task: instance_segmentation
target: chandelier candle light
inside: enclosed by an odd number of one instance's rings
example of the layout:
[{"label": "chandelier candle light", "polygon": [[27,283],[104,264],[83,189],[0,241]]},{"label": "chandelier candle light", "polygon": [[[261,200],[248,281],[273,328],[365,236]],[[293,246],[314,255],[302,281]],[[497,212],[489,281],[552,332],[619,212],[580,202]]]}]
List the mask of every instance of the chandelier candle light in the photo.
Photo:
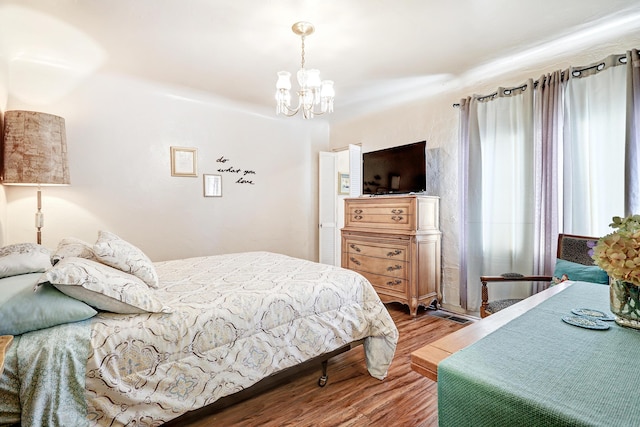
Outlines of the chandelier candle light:
[{"label": "chandelier candle light", "polygon": [[321,81],[319,69],[305,69],[305,37],[313,33],[314,29],[313,25],[308,22],[298,22],[292,25],[292,31],[301,37],[301,67],[297,73],[297,77],[299,88],[297,92],[299,100],[296,108],[291,109],[291,96],[290,92],[291,86],[291,73],[287,71],[281,71],[277,73],[278,77],[276,85],[277,90],[275,96],[277,103],[276,110],[277,114],[283,114],[290,117],[301,111],[304,119],[309,119],[317,115],[333,112],[333,105],[335,93],[332,80],[327,80]]}]

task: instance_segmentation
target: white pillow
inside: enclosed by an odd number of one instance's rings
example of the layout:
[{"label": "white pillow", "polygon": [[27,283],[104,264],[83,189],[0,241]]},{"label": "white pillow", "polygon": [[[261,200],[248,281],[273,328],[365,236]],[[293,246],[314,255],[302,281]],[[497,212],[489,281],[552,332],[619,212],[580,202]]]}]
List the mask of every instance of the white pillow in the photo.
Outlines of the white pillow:
[{"label": "white pillow", "polygon": [[109,266],[113,267],[136,276],[146,283],[149,287],[158,288],[158,277],[155,267],[151,261],[140,249],[124,240],[112,233],[100,230],[98,239],[93,247],[93,251],[98,261]]},{"label": "white pillow", "polygon": [[40,284],[48,282],[65,294],[84,302],[91,306],[101,310],[125,314],[152,312],[170,312],[154,294],[152,290],[137,277],[100,263],[83,258],[67,257],[60,261],[46,272],[40,280]]},{"label": "white pillow", "polygon": [[51,258],[51,264],[54,265],[62,259],[66,257],[76,257],[97,260],[93,252],[92,245],[82,240],[72,237],[62,238]]},{"label": "white pillow", "polygon": [[23,274],[39,272],[44,272],[47,268],[51,267],[51,263],[50,259],[51,255],[50,251],[43,246],[31,243],[20,243],[10,245],[0,248],[0,278]]}]

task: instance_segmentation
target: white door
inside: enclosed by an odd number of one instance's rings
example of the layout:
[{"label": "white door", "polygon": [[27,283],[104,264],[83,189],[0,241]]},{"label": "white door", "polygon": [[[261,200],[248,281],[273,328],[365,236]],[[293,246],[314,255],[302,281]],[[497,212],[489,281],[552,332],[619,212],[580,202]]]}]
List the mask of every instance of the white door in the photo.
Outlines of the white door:
[{"label": "white door", "polygon": [[319,161],[319,262],[332,265],[340,266],[339,253],[339,238],[337,222],[337,192],[338,178],[337,157],[335,153],[325,152],[320,152]]}]

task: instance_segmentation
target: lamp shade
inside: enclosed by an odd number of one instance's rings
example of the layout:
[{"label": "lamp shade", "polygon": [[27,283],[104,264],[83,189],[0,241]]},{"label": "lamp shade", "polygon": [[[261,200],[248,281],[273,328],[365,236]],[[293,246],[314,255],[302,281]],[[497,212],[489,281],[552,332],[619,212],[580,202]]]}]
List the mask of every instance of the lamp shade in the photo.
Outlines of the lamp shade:
[{"label": "lamp shade", "polygon": [[67,154],[65,123],[64,118],[49,114],[38,112],[14,110],[5,112],[3,155],[3,164],[2,183],[6,185],[69,185],[70,181]]}]

